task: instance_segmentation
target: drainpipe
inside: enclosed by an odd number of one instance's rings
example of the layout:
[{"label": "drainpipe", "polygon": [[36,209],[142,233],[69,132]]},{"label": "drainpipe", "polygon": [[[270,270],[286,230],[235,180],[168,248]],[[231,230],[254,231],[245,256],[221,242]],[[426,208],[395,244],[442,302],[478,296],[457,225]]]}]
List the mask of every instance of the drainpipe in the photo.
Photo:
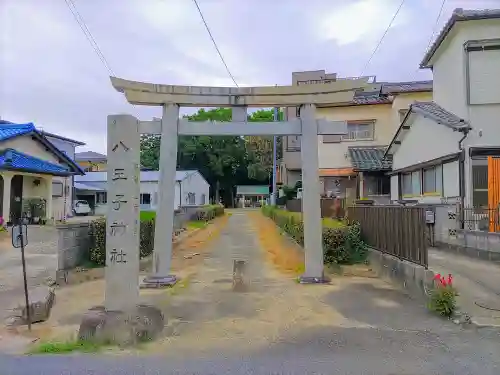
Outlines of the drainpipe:
[{"label": "drainpipe", "polygon": [[459,140],[458,145],[460,151],[459,160],[459,187],[460,201],[462,208],[460,211],[460,215],[461,229],[464,229],[464,223],[465,189],[465,157],[466,157],[464,148],[462,143],[467,137],[471,129],[470,127],[466,127],[458,131],[463,132],[463,137]]}]

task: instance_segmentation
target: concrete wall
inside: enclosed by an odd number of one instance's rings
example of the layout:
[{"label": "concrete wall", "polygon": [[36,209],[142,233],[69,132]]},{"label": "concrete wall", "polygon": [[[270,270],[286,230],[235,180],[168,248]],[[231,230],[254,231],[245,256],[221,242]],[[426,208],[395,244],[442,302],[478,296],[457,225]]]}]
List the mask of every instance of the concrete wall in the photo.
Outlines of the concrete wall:
[{"label": "concrete wall", "polygon": [[480,259],[500,262],[500,233],[492,233],[485,231],[461,229],[460,220],[460,207],[456,204],[445,204],[441,205],[433,205],[431,206],[435,212],[434,238],[434,246],[440,249]]},{"label": "concrete wall", "polygon": [[382,253],[373,249],[369,249],[368,259],[371,267],[379,277],[396,284],[407,291],[410,295],[422,298],[426,298],[428,292],[433,288],[434,282],[434,272],[423,267],[394,257],[390,255]]},{"label": "concrete wall", "polygon": [[88,223],[73,223],[69,224],[57,225],[58,239],[58,270],[65,270],[72,269],[80,265],[89,259],[89,251],[90,245],[89,228],[90,228]]}]

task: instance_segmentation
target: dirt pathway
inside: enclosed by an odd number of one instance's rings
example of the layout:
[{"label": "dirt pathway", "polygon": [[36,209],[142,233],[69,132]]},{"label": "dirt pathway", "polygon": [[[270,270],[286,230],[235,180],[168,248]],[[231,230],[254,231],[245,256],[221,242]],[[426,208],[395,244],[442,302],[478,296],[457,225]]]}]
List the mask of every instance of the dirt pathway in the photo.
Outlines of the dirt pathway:
[{"label": "dirt pathway", "polygon": [[[244,353],[269,347],[280,342],[291,342],[309,332],[323,328],[357,328],[364,329],[413,330],[443,328],[443,321],[428,315],[422,307],[389,285],[377,279],[349,277],[338,277],[329,285],[299,285],[291,273],[282,273],[273,266],[262,249],[256,227],[262,225],[254,225],[245,211],[235,211],[217,241],[215,241],[198,274],[192,278],[188,289],[172,298],[164,312],[174,333],[159,342],[148,345],[148,351],[179,356],[188,355],[194,351],[198,353],[219,351]],[[232,271],[234,259],[247,261],[245,281],[249,289],[244,293],[232,291]],[[270,221],[266,225],[275,225]]]}]

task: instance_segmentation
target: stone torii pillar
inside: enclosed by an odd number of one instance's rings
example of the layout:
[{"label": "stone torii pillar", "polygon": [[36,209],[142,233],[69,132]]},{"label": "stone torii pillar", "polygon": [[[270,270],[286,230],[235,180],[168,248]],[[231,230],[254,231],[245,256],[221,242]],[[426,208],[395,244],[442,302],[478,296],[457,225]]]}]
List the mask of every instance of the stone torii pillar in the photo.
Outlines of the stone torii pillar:
[{"label": "stone torii pillar", "polygon": [[[235,136],[250,135],[302,135],[303,206],[305,265],[305,272],[300,281],[306,283],[324,283],[320,198],[318,151],[318,135],[329,134],[344,135],[347,131],[346,121],[329,121],[322,119],[316,119],[316,105],[328,105],[352,102],[355,90],[363,90],[367,85],[367,79],[340,80],[329,84],[294,86],[231,88],[225,87],[206,87],[162,85],[128,81],[112,77],[112,85],[119,91],[124,93],[128,101],[133,104],[163,106],[163,117],[161,121],[146,121],[140,123],[140,134],[161,134],[160,177],[159,204],[155,232],[154,261],[154,275],[145,279],[145,283],[154,286],[169,285],[175,282],[175,276],[169,274],[172,251],[171,235],[173,226],[174,184],[178,135],[231,135]],[[192,122],[178,117],[180,105],[195,107],[233,107],[233,122]],[[247,106],[260,107],[277,107],[300,106],[301,118],[283,122],[247,122]]]}]

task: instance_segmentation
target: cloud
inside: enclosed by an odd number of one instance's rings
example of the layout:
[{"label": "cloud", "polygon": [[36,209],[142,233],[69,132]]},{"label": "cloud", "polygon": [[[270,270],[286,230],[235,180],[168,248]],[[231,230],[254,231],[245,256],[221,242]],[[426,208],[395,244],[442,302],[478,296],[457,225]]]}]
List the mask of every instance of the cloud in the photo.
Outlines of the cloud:
[{"label": "cloud", "polygon": [[[162,115],[158,107],[132,106],[110,86],[109,73],[97,56],[62,0],[0,0],[0,116],[11,121],[32,122],[48,131],[87,142],[85,149],[106,152],[106,118],[108,114],[129,113],[143,120]],[[324,69],[345,76],[355,76],[359,74],[398,6],[400,0],[307,0],[283,0],[279,1],[259,0],[238,1],[230,0],[197,0],[232,73],[240,86],[290,84],[292,71]],[[93,1],[73,0],[116,75],[128,79],[157,83],[195,85],[233,86],[192,1],[188,0],[117,0]],[[367,74],[375,74],[380,81],[430,78],[430,72],[421,72],[417,69],[426,47],[440,6],[439,0],[406,1],[406,3],[367,70]],[[455,7],[474,8],[493,7],[498,0],[448,0],[440,21],[441,28]]]}]

